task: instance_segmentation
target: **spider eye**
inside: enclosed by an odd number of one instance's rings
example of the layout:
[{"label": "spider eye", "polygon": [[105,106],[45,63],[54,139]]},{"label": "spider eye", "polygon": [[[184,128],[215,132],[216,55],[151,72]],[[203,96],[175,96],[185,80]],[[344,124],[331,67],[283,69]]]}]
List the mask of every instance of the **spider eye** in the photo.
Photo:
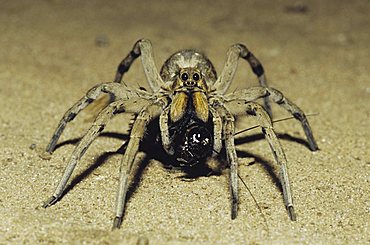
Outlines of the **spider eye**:
[{"label": "spider eye", "polygon": [[188,79],[188,74],[186,73],[182,73],[181,76],[182,81],[187,81]]},{"label": "spider eye", "polygon": [[198,73],[194,73],[193,75],[193,79],[194,81],[198,81],[200,79],[200,75]]}]

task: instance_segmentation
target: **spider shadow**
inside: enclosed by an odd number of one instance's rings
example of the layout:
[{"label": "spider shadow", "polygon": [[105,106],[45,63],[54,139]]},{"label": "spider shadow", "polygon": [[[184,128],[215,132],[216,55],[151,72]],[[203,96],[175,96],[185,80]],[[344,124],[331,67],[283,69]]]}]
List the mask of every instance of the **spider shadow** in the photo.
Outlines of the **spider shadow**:
[{"label": "spider shadow", "polygon": [[258,164],[262,165],[263,168],[270,178],[273,184],[279,189],[282,194],[283,192],[281,182],[277,174],[276,173],[276,167],[271,164],[271,162],[270,162],[264,158],[262,156],[245,151],[241,151],[237,150],[237,153],[238,157],[243,158],[253,158],[255,161],[252,163],[247,166],[249,166],[254,164]]},{"label": "spider shadow", "polygon": [[[279,189],[283,196],[283,191],[281,182],[277,174],[276,168],[277,166],[272,165],[271,161],[266,160],[265,158],[259,155],[246,151],[237,150],[238,157],[243,158],[254,158],[256,163],[262,165],[263,169],[268,175],[271,179],[272,183]],[[265,136],[261,133],[256,133],[248,136],[238,137],[235,141],[235,145],[238,145],[250,143],[261,140],[265,140]],[[309,145],[307,141],[303,139],[292,136],[286,133],[282,134],[277,134],[278,139],[280,139],[295,142],[305,146],[309,149]],[[270,148],[267,149],[270,151]]]},{"label": "spider shadow", "polygon": [[[114,152],[106,152],[102,154],[86,169],[82,172],[80,173],[71,180],[70,184],[67,185],[61,196],[59,200],[61,199],[78,184],[83,180],[89,176],[92,172],[101,166],[112,156],[118,154],[123,154],[127,146],[127,139],[130,137],[126,134],[123,134],[111,132],[100,133],[99,137],[107,137],[119,139],[123,141],[126,140],[118,150]],[[57,149],[66,145],[72,144],[74,145],[78,143],[82,138],[80,137],[64,141],[58,144],[57,144],[55,149]]]},{"label": "spider shadow", "polygon": [[[139,161],[133,169],[129,187],[126,196],[125,206],[137,190],[140,185],[142,176],[150,161],[152,159],[159,161],[165,169],[182,171],[185,174],[177,178],[185,179],[194,179],[203,176],[210,176],[211,171],[210,168],[201,164],[191,168],[183,168],[176,164],[177,162],[175,158],[166,154],[161,145],[155,137],[147,137],[140,143],[139,151],[145,153],[145,157]],[[110,132],[100,133],[99,137],[108,137],[118,139],[125,141],[121,147],[115,151],[105,152],[100,155],[90,166],[74,177],[66,187],[59,199],[60,200],[82,181],[90,175],[94,171],[101,166],[106,163],[109,158],[115,155],[123,155],[126,151],[129,135],[125,134]],[[77,144],[82,138],[75,138],[73,139],[67,140],[60,143],[56,146],[56,149],[71,144]],[[151,135],[150,133],[146,135]]]},{"label": "spider shadow", "polygon": [[[129,137],[129,135],[128,134],[124,134],[112,132],[103,132],[97,137],[105,137],[118,139],[124,141],[126,141]],[[54,151],[61,147],[65,146],[66,145],[75,145],[83,138],[81,137],[77,137],[79,138],[75,138],[67,140],[66,140],[57,144],[55,147]]]},{"label": "spider shadow", "polygon": [[[237,145],[254,142],[260,140],[264,140],[265,138],[265,136],[261,133],[257,133],[252,135],[244,136],[240,137],[240,136],[235,139],[235,145]],[[298,143],[299,144],[303,145],[311,151],[309,144],[305,139],[299,138],[286,133],[280,134],[281,133],[276,133],[279,140],[285,140]]]},{"label": "spider shadow", "polygon": [[[201,177],[213,175],[221,175],[221,172],[214,172],[205,164],[199,164],[190,168],[186,168],[176,165],[176,159],[166,154],[157,139],[151,137],[144,139],[141,143],[139,150],[145,153],[144,158],[138,163],[136,168],[133,169],[133,173],[128,190],[125,203],[125,207],[138,188],[143,174],[151,159],[154,159],[162,163],[163,167],[167,169],[173,169],[178,170],[184,173],[184,175],[177,177],[184,180],[191,179],[195,179]],[[69,185],[67,186],[59,200],[83,180],[89,176],[92,172],[104,164],[111,157],[118,154],[123,155],[127,147],[129,136],[128,134],[124,134],[112,132],[101,133],[99,137],[106,137],[118,139],[125,141],[121,147],[115,151],[111,152],[106,152],[102,154],[86,169],[72,179]],[[283,193],[281,183],[274,167],[271,162],[260,156],[246,151],[237,150],[237,155],[241,158],[246,157],[255,159],[256,163],[261,164],[268,175],[270,176],[271,180],[279,190]],[[261,132],[256,134],[240,137],[235,140],[235,144],[238,145],[253,142],[264,139],[264,135]],[[305,140],[291,136],[287,134],[280,134],[277,136],[281,139],[292,141],[302,144],[308,147],[308,144]],[[56,149],[68,144],[75,144],[79,142],[81,138],[76,138],[62,142],[56,146]],[[220,158],[226,158],[226,154],[224,150],[220,154]]]},{"label": "spider shadow", "polygon": [[[71,180],[70,184],[67,185],[61,196],[59,200],[63,198],[70,191],[86,178],[95,170],[101,166],[106,163],[109,158],[115,155],[123,155],[126,150],[128,141],[127,140],[129,138],[127,134],[111,133],[102,133],[101,136],[106,137],[111,137],[126,140],[119,149],[115,151],[111,152],[105,152],[98,157],[93,164],[92,164],[86,169]],[[145,169],[149,163],[150,156],[146,155],[140,162],[135,169],[134,173],[132,178],[126,195],[126,199],[125,206],[136,191],[139,186],[141,178]],[[75,144],[80,141],[80,137],[75,139],[67,140],[58,145],[58,147],[69,144]],[[117,172],[117,177],[119,174]]]}]

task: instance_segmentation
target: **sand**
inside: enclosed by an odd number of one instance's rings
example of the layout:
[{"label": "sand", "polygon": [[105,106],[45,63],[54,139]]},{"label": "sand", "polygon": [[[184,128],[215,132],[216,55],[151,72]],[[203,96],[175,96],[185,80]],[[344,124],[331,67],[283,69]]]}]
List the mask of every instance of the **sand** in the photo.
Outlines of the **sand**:
[{"label": "sand", "polygon": [[[370,132],[369,127],[370,105],[370,31],[370,4],[368,0],[345,1],[334,0],[322,1],[184,1],[108,1],[17,1],[2,1],[0,13],[0,126],[0,244],[66,243],[71,244],[135,244],[138,238],[153,244],[369,244],[369,194]],[[125,140],[131,115],[118,115],[108,126],[105,133],[92,144],[73,175],[73,186],[57,204],[45,210],[41,205],[52,193],[75,145],[92,122],[94,107],[80,114],[66,129],[56,150],[49,161],[38,157],[48,143],[57,124],[65,111],[91,87],[98,83],[112,81],[118,63],[130,50],[135,41],[144,37],[152,41],[158,68],[175,51],[185,48],[193,48],[206,52],[219,72],[222,68],[228,46],[240,42],[246,44],[263,63],[270,86],[280,90],[307,113],[319,113],[319,115],[308,117],[321,151],[310,152],[299,122],[292,120],[276,123],[275,127],[287,155],[297,217],[296,223],[289,220],[276,179],[278,170],[266,142],[258,128],[238,136],[236,141],[239,158],[239,172],[260,206],[260,212],[245,187],[241,183],[238,219],[231,220],[227,169],[220,175],[190,179],[183,178],[183,173],[166,169],[158,160],[147,162],[128,202],[121,230],[111,231],[121,154],[116,151]],[[246,62],[241,61],[233,84],[229,91],[257,85],[257,81]],[[136,62],[124,79],[132,87],[147,86],[140,62]],[[255,119],[241,117],[237,124],[237,130],[256,125]],[[288,116],[287,112],[274,104],[273,111],[276,119]],[[141,152],[137,158],[139,163],[143,156]]]}]

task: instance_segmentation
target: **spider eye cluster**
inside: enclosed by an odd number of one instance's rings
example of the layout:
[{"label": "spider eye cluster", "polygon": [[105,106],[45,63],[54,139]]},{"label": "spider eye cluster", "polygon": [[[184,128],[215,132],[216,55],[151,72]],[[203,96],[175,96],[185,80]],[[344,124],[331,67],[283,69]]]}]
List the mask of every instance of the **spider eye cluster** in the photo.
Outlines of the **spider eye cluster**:
[{"label": "spider eye cluster", "polygon": [[[181,79],[184,83],[185,82],[189,79],[190,75],[189,76],[188,72],[184,72],[180,74]],[[199,81],[201,76],[200,75],[198,72],[194,72],[192,75],[192,80],[195,81]]]}]

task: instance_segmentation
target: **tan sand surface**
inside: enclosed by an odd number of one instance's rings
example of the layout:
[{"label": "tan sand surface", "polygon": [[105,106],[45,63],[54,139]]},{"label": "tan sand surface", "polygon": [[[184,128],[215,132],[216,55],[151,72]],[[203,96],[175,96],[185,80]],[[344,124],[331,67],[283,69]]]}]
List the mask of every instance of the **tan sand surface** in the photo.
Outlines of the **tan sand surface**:
[{"label": "tan sand surface", "polygon": [[[138,237],[144,237],[152,244],[369,244],[369,229],[370,101],[370,4],[369,0],[287,1],[250,0],[244,1],[73,1],[50,0],[28,1],[1,1],[0,16],[0,244],[66,243],[71,244],[134,244]],[[287,155],[298,220],[291,223],[284,207],[282,194],[275,182],[277,170],[268,146],[259,130],[253,130],[237,137],[237,148],[240,155],[239,173],[248,185],[262,210],[262,215],[244,186],[240,185],[239,216],[234,220],[230,220],[230,199],[227,170],[220,176],[199,177],[193,181],[182,178],[183,173],[166,170],[159,161],[151,160],[142,173],[140,180],[128,201],[122,228],[115,231],[111,229],[121,154],[116,152],[127,134],[130,115],[118,115],[106,129],[107,133],[93,143],[73,175],[74,185],[57,204],[47,209],[40,207],[54,189],[78,138],[82,136],[92,122],[91,109],[82,113],[67,127],[60,140],[61,144],[49,160],[40,159],[39,153],[43,151],[63,113],[92,86],[103,81],[112,81],[118,63],[128,53],[135,41],[142,37],[149,38],[153,43],[157,67],[172,53],[182,48],[195,48],[205,52],[214,63],[219,72],[222,68],[228,46],[238,42],[245,43],[263,63],[270,85],[280,90],[306,112],[320,114],[309,118],[321,151],[312,152],[308,149],[301,126],[294,120],[276,123],[275,127]],[[257,81],[246,62],[241,61],[231,90],[257,85]],[[125,78],[130,87],[147,86],[140,62],[136,62]],[[241,118],[237,123],[238,130],[255,124],[254,118]],[[273,109],[275,118],[287,117],[288,113],[274,104]]]}]

